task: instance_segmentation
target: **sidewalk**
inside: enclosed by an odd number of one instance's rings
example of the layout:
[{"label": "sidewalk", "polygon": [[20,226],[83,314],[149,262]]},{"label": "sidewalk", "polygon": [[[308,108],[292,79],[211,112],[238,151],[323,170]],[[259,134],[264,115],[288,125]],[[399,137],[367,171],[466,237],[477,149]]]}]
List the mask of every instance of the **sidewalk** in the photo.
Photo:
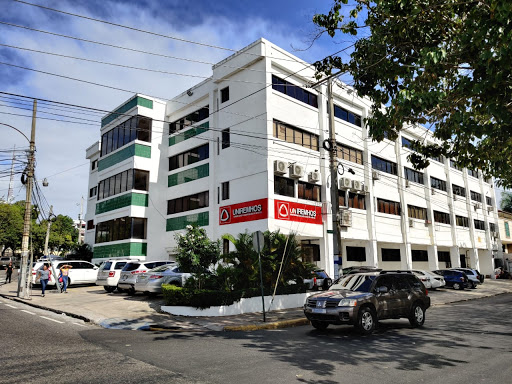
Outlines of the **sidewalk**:
[{"label": "sidewalk", "polygon": [[[160,313],[160,306],[164,303],[161,298],[148,297],[141,295],[129,296],[123,293],[106,293],[102,287],[92,286],[71,287],[68,294],[59,294],[55,289],[47,290],[46,297],[42,297],[39,289],[32,290],[31,298],[27,300],[16,297],[17,279],[13,279],[12,283],[4,285],[4,272],[0,271],[0,296],[36,307],[78,318],[106,328],[140,330],[183,331],[231,331],[240,330],[247,331],[259,329],[274,329],[309,324],[300,308],[275,311],[266,314],[266,322],[264,322],[262,313],[247,314],[222,317],[195,317],[175,316],[165,313]],[[512,280],[487,280],[475,290],[454,291],[453,289],[444,289],[428,292],[431,298],[432,306],[436,307],[456,302],[464,301],[506,293],[512,293]]]}]

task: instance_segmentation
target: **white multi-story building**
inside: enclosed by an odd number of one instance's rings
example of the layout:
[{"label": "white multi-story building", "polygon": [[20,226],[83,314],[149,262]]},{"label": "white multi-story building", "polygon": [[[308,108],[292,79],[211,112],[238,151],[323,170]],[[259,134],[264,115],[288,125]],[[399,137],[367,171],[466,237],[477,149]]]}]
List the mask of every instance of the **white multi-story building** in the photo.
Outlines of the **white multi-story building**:
[{"label": "white multi-story building", "polygon": [[357,97],[350,88],[340,83],[334,86],[334,107],[339,166],[339,203],[342,210],[341,257],[333,255],[332,222],[330,204],[329,154],[323,143],[329,138],[326,88],[306,89],[305,85],[313,81],[314,68],[266,40],[261,39],[213,66],[213,76],[168,101],[137,94],[102,119],[101,140],[86,150],[91,163],[87,212],[86,242],[94,246],[94,258],[123,257],[172,258],[175,251],[175,235],[191,223],[205,227],[210,238],[217,239],[226,233],[278,230],[285,234],[295,232],[309,259],[335,277],[340,266],[371,265],[387,269],[436,269],[451,266],[472,266],[489,275],[493,270],[493,255],[497,251],[495,191],[491,180],[485,180],[479,172],[456,168],[453,161],[443,158],[433,159],[427,170],[415,171],[407,159],[409,140],[420,138],[431,142],[432,133],[422,127],[405,127],[396,141],[372,142],[362,124],[369,111],[370,101]]}]

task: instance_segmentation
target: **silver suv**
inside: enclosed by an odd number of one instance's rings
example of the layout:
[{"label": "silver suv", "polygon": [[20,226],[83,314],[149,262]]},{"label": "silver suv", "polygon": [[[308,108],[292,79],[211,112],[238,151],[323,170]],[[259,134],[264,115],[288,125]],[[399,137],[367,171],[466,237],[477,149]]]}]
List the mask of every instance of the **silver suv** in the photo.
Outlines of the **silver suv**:
[{"label": "silver suv", "polygon": [[164,261],[133,261],[126,264],[121,271],[120,276],[117,287],[119,291],[127,291],[127,293],[131,295],[135,294],[135,290],[134,287],[137,277],[140,273],[144,273],[157,267],[168,264],[175,264],[175,262],[169,261]]},{"label": "silver suv", "polygon": [[430,298],[425,287],[417,277],[409,271],[383,271],[377,272],[352,274],[338,280],[330,287],[328,291],[315,294],[308,298],[304,306],[304,313],[314,327],[321,330],[327,328],[329,324],[353,324],[362,334],[369,334],[373,332],[378,321],[383,319],[407,317],[413,327],[422,326],[425,320],[425,311],[430,305]]},{"label": "silver suv", "polygon": [[96,285],[103,286],[105,290],[110,293],[116,290],[120,276],[121,271],[127,263],[138,260],[134,259],[112,259],[104,262],[100,265],[96,281]]}]

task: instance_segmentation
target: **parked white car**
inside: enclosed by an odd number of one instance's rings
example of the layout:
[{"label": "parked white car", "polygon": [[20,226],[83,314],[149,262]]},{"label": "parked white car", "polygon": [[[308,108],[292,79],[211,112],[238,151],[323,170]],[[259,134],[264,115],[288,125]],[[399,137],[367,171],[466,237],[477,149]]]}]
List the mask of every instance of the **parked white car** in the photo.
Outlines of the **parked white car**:
[{"label": "parked white car", "polygon": [[[91,263],[86,261],[76,260],[59,260],[57,261],[52,261],[57,277],[60,275],[60,266],[67,264],[73,267],[69,270],[68,281],[68,286],[80,284],[95,284],[98,272],[98,267]],[[39,284],[39,280],[36,281],[37,273],[38,270],[42,270],[44,264],[48,265],[51,272],[48,285],[55,285],[55,277],[49,261],[38,261],[33,263],[32,270],[32,284]]]},{"label": "parked white car", "polygon": [[124,290],[128,292],[128,294],[133,295],[135,292],[134,286],[138,275],[146,272],[160,266],[170,264],[174,265],[176,263],[172,261],[166,261],[161,260],[157,261],[132,261],[126,264],[122,270],[120,274],[120,278],[118,282],[118,291]]},{"label": "parked white car", "polygon": [[132,261],[138,261],[131,259],[112,259],[106,261],[100,265],[95,283],[99,286],[103,286],[105,290],[110,293],[116,290],[120,277],[122,270],[126,264]]},{"label": "parked white car", "polygon": [[434,289],[444,287],[446,284],[444,279],[443,276],[437,275],[432,272],[424,270],[412,270],[413,273],[420,279],[427,289]]}]

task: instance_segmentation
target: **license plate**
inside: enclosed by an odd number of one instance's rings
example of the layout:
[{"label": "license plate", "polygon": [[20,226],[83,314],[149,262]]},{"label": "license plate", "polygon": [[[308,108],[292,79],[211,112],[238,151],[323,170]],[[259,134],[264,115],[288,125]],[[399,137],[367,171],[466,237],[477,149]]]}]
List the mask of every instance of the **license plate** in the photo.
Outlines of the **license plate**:
[{"label": "license plate", "polygon": [[320,308],[313,308],[312,311],[314,313],[324,314],[326,313],[326,309]]},{"label": "license plate", "polygon": [[140,276],[140,280],[144,280],[148,277],[145,276]]},{"label": "license plate", "polygon": [[126,280],[127,278],[127,276],[123,276],[122,280]]}]

